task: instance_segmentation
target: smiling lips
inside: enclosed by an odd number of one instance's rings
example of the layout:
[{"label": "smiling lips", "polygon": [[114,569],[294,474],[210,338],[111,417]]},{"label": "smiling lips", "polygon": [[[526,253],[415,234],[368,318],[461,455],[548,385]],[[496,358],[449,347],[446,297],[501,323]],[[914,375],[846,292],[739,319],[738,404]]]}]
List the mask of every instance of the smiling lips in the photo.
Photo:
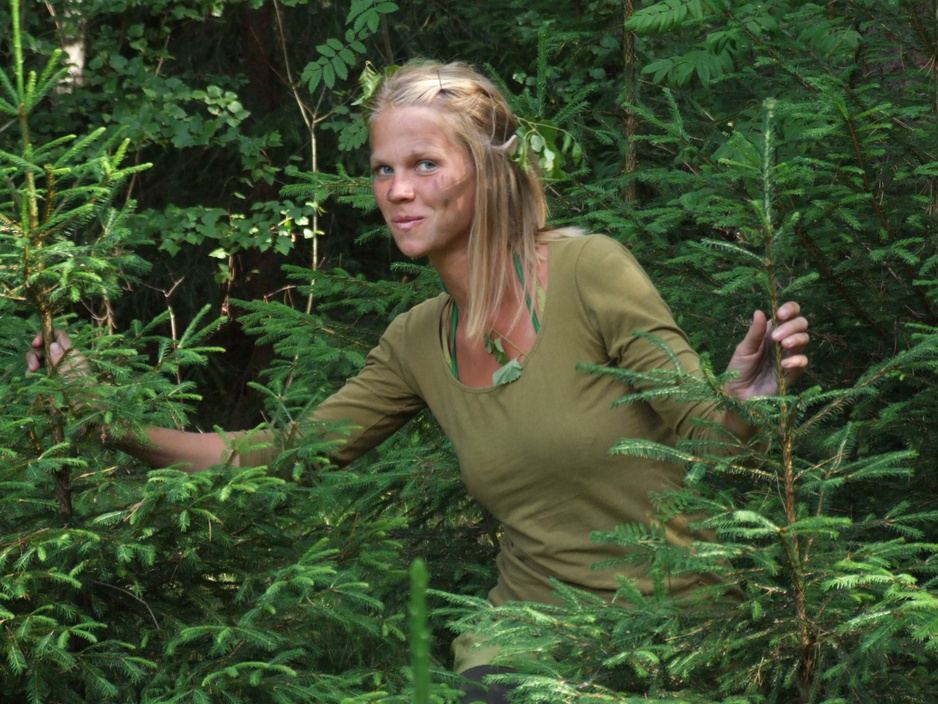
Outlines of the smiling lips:
[{"label": "smiling lips", "polygon": [[391,219],[391,224],[399,229],[404,230],[410,229],[419,223],[423,221],[424,217],[414,216],[399,216]]}]

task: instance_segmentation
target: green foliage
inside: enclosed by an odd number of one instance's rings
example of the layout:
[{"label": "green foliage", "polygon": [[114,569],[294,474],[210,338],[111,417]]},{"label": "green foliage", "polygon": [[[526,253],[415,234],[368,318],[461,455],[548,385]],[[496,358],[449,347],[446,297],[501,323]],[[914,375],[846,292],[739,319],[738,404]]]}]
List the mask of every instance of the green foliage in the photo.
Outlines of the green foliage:
[{"label": "green foliage", "polygon": [[[416,696],[453,701],[448,649],[451,632],[472,631],[500,644],[525,701],[929,702],[936,685],[936,343],[938,311],[933,53],[928,7],[903,0],[826,5],[783,1],[646,2],[627,18],[620,2],[471,4],[353,2],[338,6],[300,0],[107,2],[53,2],[0,9],[2,55],[0,149],[0,395],[0,692],[15,701],[407,702]],[[554,605],[516,604],[494,609],[483,598],[493,582],[499,526],[465,495],[452,448],[428,414],[349,468],[320,473],[330,448],[315,431],[297,438],[265,469],[220,468],[195,476],[173,469],[150,472],[102,440],[101,428],[142,440],[145,426],[228,426],[232,416],[286,431],[303,429],[308,410],[358,368],[390,318],[441,290],[434,270],[393,254],[370,193],[358,99],[369,78],[413,56],[468,59],[498,78],[523,122],[519,157],[549,176],[553,221],[610,233],[632,247],[698,349],[709,351],[703,378],[688,378],[676,367],[651,374],[619,370],[625,404],[660,396],[728,404],[759,427],[761,441],[729,460],[734,438],[669,447],[625,437],[612,451],[683,462],[687,486],[657,495],[657,516],[646,524],[596,527],[595,539],[622,547],[622,560],[645,566],[658,589],[649,595],[624,582],[612,605],[560,583]],[[812,322],[811,370],[779,399],[733,404],[718,373],[755,307],[771,310],[787,298],[798,298]],[[429,650],[419,652],[419,678],[407,651],[407,567],[420,558],[430,574]],[[23,353],[34,333],[66,326],[80,352],[57,368],[24,377]],[[692,605],[666,599],[669,577],[704,571],[719,574],[734,590],[700,590]],[[87,58],[82,84],[64,84],[60,48],[81,35]],[[682,514],[692,514],[703,532],[692,549],[675,549],[662,536]],[[262,435],[238,438],[241,450],[264,443]]]},{"label": "green foliage", "polygon": [[[220,351],[205,342],[218,326],[206,307],[170,337],[161,333],[171,321],[171,309],[118,335],[77,321],[68,327],[75,347],[65,360],[24,378],[22,354],[38,322],[49,347],[53,327],[67,325],[75,302],[104,311],[146,265],[135,252],[143,242],[127,225],[132,204],[114,207],[119,187],[143,167],[120,168],[128,146],[99,128],[82,138],[57,138],[35,147],[30,130],[62,75],[55,56],[41,74],[25,72],[17,24],[14,74],[0,79],[7,92],[0,105],[21,129],[20,150],[3,150],[4,198],[0,265],[3,281],[4,336],[1,427],[0,512],[0,648],[3,654],[0,687],[9,700],[40,702],[139,701],[325,702],[373,700],[372,690],[390,702],[403,683],[398,667],[377,675],[376,661],[394,661],[402,635],[398,620],[369,589],[376,573],[390,590],[406,576],[397,566],[400,547],[389,535],[401,522],[391,513],[359,525],[344,519],[347,501],[321,503],[321,494],[334,495],[335,488],[290,479],[296,460],[321,463],[329,446],[313,437],[269,468],[237,469],[229,464],[193,476],[173,467],[147,473],[109,444],[108,437],[146,443],[144,427],[184,425],[195,397],[192,384],[181,380],[187,368],[205,365],[208,354]],[[249,433],[233,449],[258,443]]]},{"label": "green foliage", "polygon": [[329,90],[335,87],[337,78],[343,80],[348,78],[351,70],[356,64],[360,57],[366,54],[367,48],[361,41],[378,31],[382,15],[395,12],[398,8],[396,4],[385,0],[378,2],[374,0],[352,0],[346,23],[348,27],[344,35],[344,41],[333,37],[316,47],[319,57],[316,61],[309,63],[304,70],[302,78],[308,85],[308,89],[311,93],[315,92],[321,81]]},{"label": "green foliage", "polygon": [[414,691],[413,700],[414,704],[426,704],[429,700],[429,651],[430,635],[427,623],[427,613],[426,594],[429,578],[426,566],[423,561],[417,560],[412,563],[410,572],[411,580],[410,624],[410,644],[412,656],[412,674],[414,682]]}]

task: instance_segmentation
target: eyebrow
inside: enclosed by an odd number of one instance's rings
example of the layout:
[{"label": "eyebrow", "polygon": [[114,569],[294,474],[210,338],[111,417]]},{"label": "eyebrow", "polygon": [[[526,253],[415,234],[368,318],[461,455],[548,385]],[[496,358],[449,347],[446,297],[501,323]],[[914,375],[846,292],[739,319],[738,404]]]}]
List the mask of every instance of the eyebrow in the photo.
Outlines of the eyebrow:
[{"label": "eyebrow", "polygon": [[[435,160],[447,157],[447,150],[441,149],[428,142],[423,142],[415,145],[404,154],[405,159],[411,159],[418,157]],[[369,157],[369,163],[373,166],[377,163],[382,163],[386,160],[379,158],[372,152]]]}]

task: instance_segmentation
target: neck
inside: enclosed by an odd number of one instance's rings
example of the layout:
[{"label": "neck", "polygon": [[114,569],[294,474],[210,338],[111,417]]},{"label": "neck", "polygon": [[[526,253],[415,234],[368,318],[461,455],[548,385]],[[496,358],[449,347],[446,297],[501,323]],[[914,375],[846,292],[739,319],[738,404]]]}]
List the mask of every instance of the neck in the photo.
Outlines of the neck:
[{"label": "neck", "polygon": [[[505,278],[497,284],[502,290],[501,300],[498,308],[486,325],[489,329],[507,333],[514,327],[525,308],[523,291],[515,271],[511,268],[505,272]],[[460,324],[461,334],[465,334],[464,324],[466,320],[465,315],[469,308],[469,284],[468,267],[441,267],[434,263],[448,292],[460,313]]]},{"label": "neck", "polygon": [[464,251],[456,255],[452,254],[445,257],[430,257],[430,262],[434,267],[439,275],[447,291],[454,300],[458,308],[464,311],[468,309],[469,288],[468,251]]}]

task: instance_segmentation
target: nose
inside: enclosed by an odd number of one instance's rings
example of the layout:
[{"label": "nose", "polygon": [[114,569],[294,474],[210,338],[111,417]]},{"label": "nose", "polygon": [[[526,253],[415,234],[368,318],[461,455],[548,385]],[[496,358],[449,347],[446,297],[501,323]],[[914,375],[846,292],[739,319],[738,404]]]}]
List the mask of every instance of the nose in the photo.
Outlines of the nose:
[{"label": "nose", "polygon": [[396,173],[392,177],[388,189],[387,196],[389,201],[394,202],[400,202],[409,200],[413,198],[413,188],[409,178],[402,174]]}]

